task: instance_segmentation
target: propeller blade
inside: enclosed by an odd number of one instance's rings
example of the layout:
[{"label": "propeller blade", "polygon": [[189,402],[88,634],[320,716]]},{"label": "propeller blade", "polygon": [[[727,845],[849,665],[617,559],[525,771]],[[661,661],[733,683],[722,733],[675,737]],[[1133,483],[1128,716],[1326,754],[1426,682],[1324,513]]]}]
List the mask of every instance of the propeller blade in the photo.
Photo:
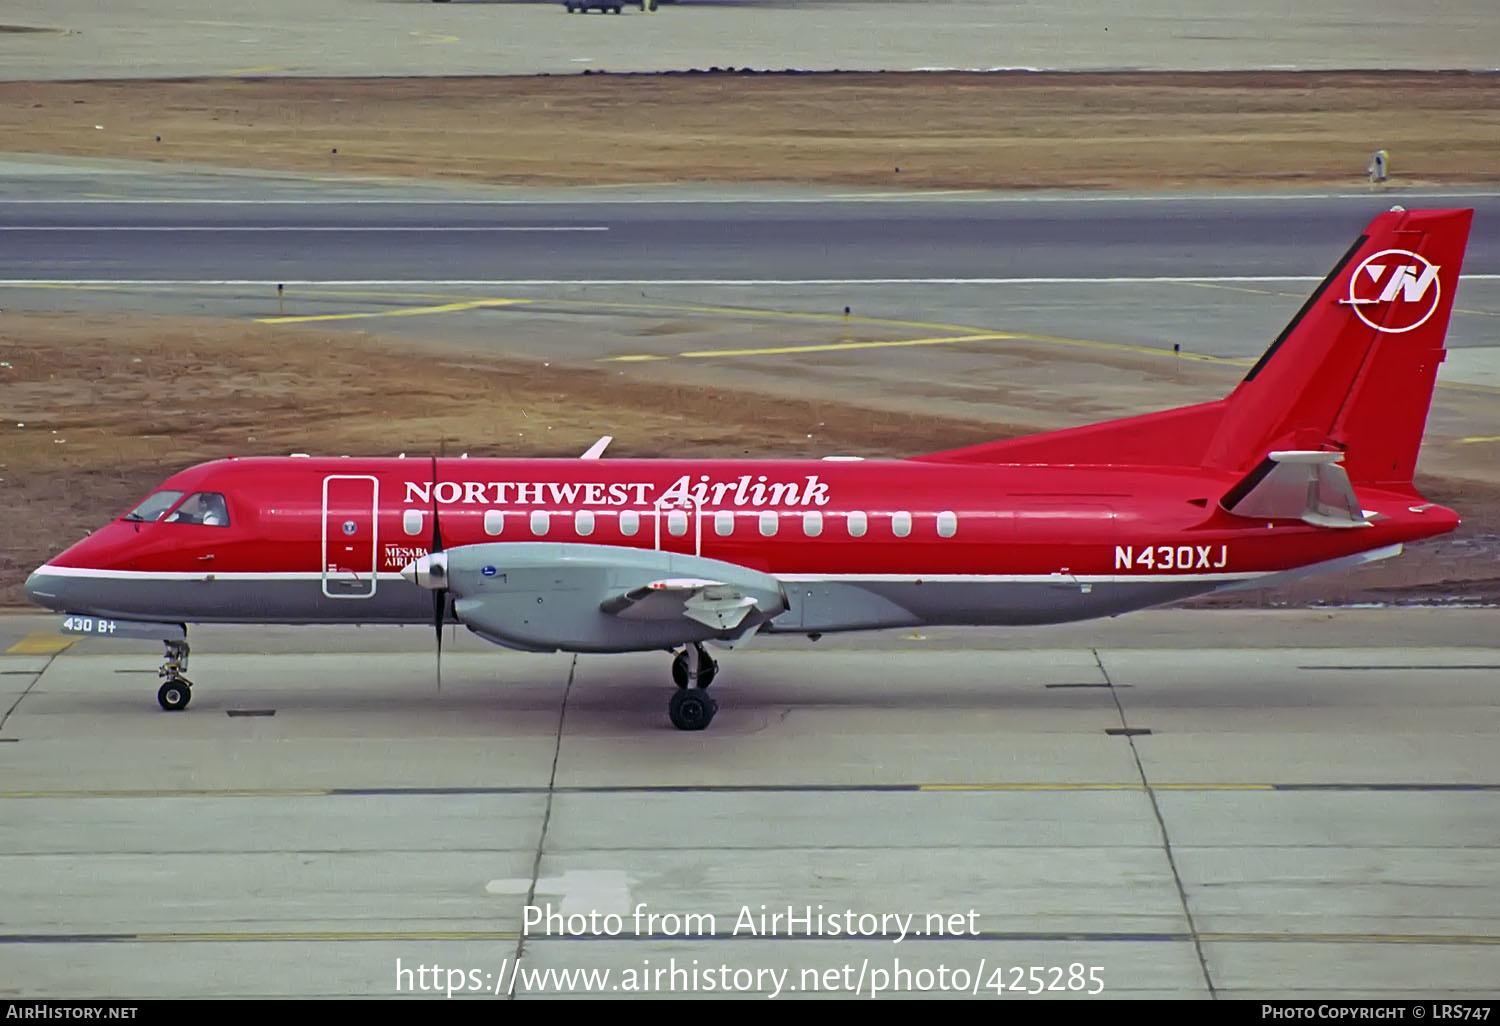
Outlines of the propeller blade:
[{"label": "propeller blade", "polygon": [[[447,594],[446,586],[433,589],[434,612],[433,617],[435,634],[436,652],[435,678],[437,691],[441,691],[441,670],[442,632]],[[438,470],[437,457],[432,456],[432,483],[433,487],[432,504],[433,537],[430,552],[435,553],[443,552],[443,547],[437,506],[436,488],[438,481]],[[447,579],[444,573],[443,581]]]},{"label": "propeller blade", "polygon": [[432,553],[443,551],[443,547],[440,529],[436,491],[438,480],[438,473],[437,458],[432,457],[432,473],[433,493],[431,498],[432,506],[433,538],[431,548]]},{"label": "propeller blade", "polygon": [[434,593],[434,622],[436,646],[436,689],[440,694],[441,688],[441,667],[442,635],[444,608],[446,601],[446,589],[436,589]]}]

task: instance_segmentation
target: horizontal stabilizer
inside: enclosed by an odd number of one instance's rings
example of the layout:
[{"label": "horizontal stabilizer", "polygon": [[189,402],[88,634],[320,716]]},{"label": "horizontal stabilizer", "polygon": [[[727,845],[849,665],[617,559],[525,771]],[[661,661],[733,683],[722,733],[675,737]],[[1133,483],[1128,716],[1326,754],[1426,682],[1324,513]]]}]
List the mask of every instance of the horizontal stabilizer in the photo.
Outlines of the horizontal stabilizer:
[{"label": "horizontal stabilizer", "polygon": [[1228,513],[1250,519],[1299,519],[1319,527],[1342,528],[1370,526],[1355,495],[1347,473],[1339,463],[1344,455],[1339,452],[1309,451],[1274,451],[1223,497],[1219,505]]}]

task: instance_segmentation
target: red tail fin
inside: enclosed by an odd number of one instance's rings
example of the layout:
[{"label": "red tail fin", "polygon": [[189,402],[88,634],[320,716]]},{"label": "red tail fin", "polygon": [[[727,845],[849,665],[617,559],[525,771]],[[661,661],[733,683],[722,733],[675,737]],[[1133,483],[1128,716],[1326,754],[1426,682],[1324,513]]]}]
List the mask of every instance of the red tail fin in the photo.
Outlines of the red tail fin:
[{"label": "red tail fin", "polygon": [[1352,482],[1409,488],[1440,362],[1473,210],[1404,211],[1396,208],[1374,219],[1229,397],[1201,405],[917,457],[926,461],[963,463],[1048,462],[1204,466],[1245,474],[1275,451],[1343,450],[1345,468]]},{"label": "red tail fin", "polygon": [[1345,468],[1353,483],[1410,486],[1435,383],[1472,217],[1472,210],[1403,211],[1398,208],[1376,217],[1231,395],[1203,464],[1244,473],[1274,450],[1343,450]]}]

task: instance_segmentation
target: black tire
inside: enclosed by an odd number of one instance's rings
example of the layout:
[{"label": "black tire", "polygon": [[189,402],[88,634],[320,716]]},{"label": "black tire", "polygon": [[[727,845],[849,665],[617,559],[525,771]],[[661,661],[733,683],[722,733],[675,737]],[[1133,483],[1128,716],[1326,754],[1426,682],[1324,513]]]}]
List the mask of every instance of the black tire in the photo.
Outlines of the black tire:
[{"label": "black tire", "polygon": [[160,688],[157,695],[160,706],[167,711],[179,711],[186,708],[191,698],[191,686],[186,680],[179,678],[167,680]]},{"label": "black tire", "polygon": [[674,684],[680,689],[685,689],[688,685],[687,653],[683,651],[674,656],[671,667],[671,674]]},{"label": "black tire", "polygon": [[710,724],[717,709],[717,703],[700,689],[684,689],[673,693],[669,702],[669,719],[678,730],[691,731],[703,730]]}]

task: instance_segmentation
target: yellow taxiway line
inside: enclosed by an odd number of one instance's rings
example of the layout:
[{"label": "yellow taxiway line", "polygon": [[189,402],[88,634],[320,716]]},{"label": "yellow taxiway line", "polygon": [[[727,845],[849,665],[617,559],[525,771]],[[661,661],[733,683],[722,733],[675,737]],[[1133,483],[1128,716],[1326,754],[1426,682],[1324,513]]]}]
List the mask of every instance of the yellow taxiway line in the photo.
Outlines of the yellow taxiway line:
[{"label": "yellow taxiway line", "polygon": [[56,654],[66,650],[75,643],[76,638],[44,633],[33,633],[27,635],[5,650],[5,655],[47,655]]},{"label": "yellow taxiway line", "polygon": [[523,299],[506,298],[477,300],[421,307],[407,307],[395,310],[332,314],[268,317],[256,319],[256,323],[269,324],[285,324],[377,318],[431,315],[485,308],[501,307],[531,302]]},{"label": "yellow taxiway line", "polygon": [[600,362],[644,362],[674,359],[704,359],[755,356],[769,356],[869,349],[958,344],[985,341],[1015,341],[1054,345],[1065,345],[1238,366],[1250,366],[1254,361],[1190,353],[1171,353],[1152,347],[1012,332],[983,332],[971,334],[939,336],[909,339],[861,341],[758,348],[686,351],[670,354],[628,354],[600,358]]}]

